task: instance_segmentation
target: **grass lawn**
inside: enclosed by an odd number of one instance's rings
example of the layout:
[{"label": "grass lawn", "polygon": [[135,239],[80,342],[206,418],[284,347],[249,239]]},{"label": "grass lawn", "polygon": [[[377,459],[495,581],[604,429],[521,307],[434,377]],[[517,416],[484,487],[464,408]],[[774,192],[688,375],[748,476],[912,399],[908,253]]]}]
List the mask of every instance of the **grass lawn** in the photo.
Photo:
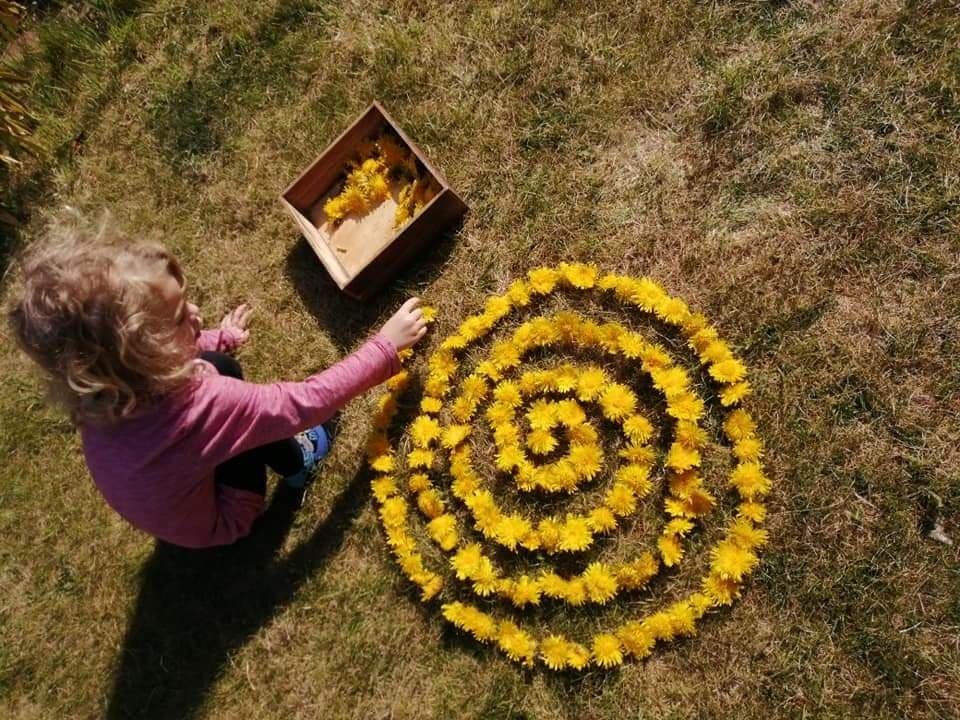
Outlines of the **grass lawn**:
[{"label": "grass lawn", "polygon": [[[423,606],[388,555],[361,461],[374,397],[354,401],[345,412],[339,440],[308,505],[293,520],[272,512],[254,539],[209,554],[166,551],[116,517],[92,486],[70,423],[44,405],[40,384],[0,329],[0,716],[7,718],[442,718],[959,717],[960,695],[960,19],[954,2],[874,0],[842,2],[397,2],[100,0],[65,4],[35,20],[15,62],[30,70],[39,139],[51,150],[0,187],[0,197],[26,220],[19,241],[4,240],[2,255],[41,232],[43,213],[66,203],[92,213],[107,207],[127,231],[162,238],[179,256],[208,323],[244,300],[257,308],[252,341],[240,355],[250,380],[301,379],[353,349],[411,293],[436,305],[439,319],[424,352],[527,269],[564,260],[590,261],[615,272],[652,276],[714,321],[750,366],[755,393],[748,402],[767,444],[771,541],[738,604],[709,616],[697,637],[658,648],[652,657],[615,671],[565,675],[523,670],[447,627],[434,606]],[[347,300],[322,281],[317,261],[277,202],[279,191],[375,97],[382,102],[472,207],[461,228],[366,306]],[[644,612],[659,596],[641,593],[612,611]],[[926,536],[939,520],[953,546]]]}]

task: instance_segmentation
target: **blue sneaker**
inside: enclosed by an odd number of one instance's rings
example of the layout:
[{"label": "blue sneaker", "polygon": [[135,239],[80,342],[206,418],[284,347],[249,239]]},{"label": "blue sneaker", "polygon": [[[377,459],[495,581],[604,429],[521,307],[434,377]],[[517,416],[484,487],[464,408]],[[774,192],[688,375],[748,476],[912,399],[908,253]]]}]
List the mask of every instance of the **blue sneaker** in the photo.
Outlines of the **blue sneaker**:
[{"label": "blue sneaker", "polygon": [[303,468],[295,474],[285,477],[284,481],[289,488],[297,490],[305,491],[313,480],[314,471],[318,464],[329,452],[332,440],[331,434],[324,425],[320,425],[297,434],[294,438],[299,445],[303,456]]}]

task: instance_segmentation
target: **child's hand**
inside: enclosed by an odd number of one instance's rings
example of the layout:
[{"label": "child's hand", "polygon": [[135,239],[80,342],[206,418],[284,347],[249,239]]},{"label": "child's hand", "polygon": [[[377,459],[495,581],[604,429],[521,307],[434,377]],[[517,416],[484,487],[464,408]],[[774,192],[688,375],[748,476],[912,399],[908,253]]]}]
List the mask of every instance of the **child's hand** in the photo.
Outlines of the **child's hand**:
[{"label": "child's hand", "polygon": [[410,298],[401,307],[385,324],[381,329],[381,333],[391,340],[399,351],[413,345],[425,335],[427,327],[422,312],[418,307],[421,302],[419,298]]},{"label": "child's hand", "polygon": [[249,331],[247,328],[252,310],[247,304],[243,304],[226,315],[221,322],[220,327],[221,329],[230,333],[235,337],[237,346],[241,345],[247,341],[249,337]]}]

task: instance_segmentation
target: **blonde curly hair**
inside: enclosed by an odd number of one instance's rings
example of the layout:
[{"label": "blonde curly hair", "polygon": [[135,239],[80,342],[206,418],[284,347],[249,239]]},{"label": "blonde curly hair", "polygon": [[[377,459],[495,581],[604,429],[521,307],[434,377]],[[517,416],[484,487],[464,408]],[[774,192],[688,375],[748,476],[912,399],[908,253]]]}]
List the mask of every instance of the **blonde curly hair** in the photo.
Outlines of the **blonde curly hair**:
[{"label": "blonde curly hair", "polygon": [[108,215],[94,226],[74,212],[53,221],[45,238],[29,246],[20,259],[20,283],[13,296],[8,315],[14,334],[23,350],[42,368],[49,384],[51,397],[66,408],[75,422],[113,422],[131,415],[189,382],[194,372],[195,347],[183,342],[179,322],[166,311],[159,285],[168,273],[184,286],[183,273],[176,259],[160,244],[132,240],[115,229]]}]

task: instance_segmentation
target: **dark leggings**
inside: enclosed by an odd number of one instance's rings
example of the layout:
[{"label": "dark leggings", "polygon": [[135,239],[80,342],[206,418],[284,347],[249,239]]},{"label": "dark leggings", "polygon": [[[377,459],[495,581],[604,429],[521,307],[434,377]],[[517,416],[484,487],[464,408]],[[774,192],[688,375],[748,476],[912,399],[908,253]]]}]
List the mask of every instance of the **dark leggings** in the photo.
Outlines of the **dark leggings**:
[{"label": "dark leggings", "polygon": [[[247,450],[229,459],[217,466],[215,470],[215,482],[235,488],[254,492],[262,495],[266,495],[266,465],[282,476],[292,475],[303,469],[303,458],[299,444],[294,439],[290,438]],[[242,368],[236,359],[224,353],[205,351],[198,357],[211,363],[221,375],[243,379]]]}]

